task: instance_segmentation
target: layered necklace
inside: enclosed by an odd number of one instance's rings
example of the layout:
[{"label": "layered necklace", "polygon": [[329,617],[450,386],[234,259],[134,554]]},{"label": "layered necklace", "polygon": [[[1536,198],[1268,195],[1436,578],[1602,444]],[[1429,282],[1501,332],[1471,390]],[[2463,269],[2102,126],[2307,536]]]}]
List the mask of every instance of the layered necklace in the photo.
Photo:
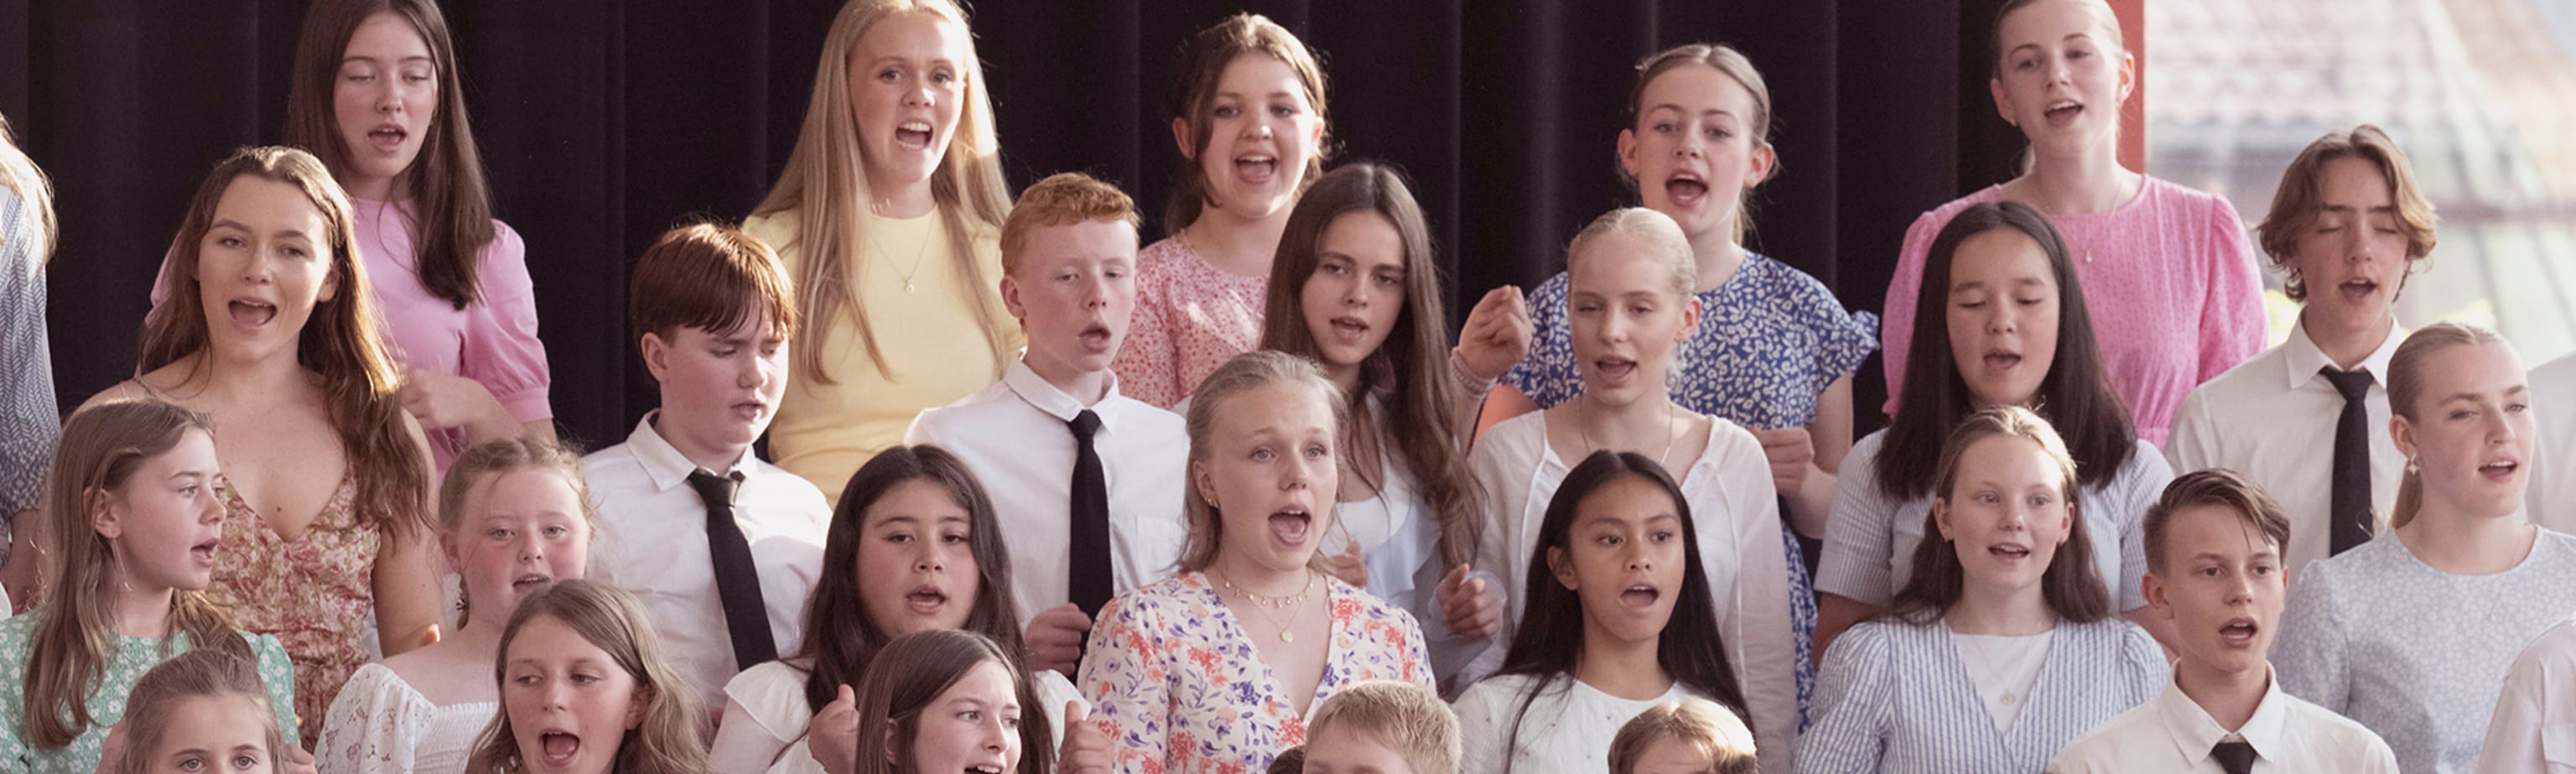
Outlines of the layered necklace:
[{"label": "layered necklace", "polygon": [[[1307,583],[1294,595],[1270,596],[1255,593],[1237,586],[1222,574],[1211,568],[1208,574],[1217,579],[1221,587],[1240,596],[1250,603],[1255,614],[1279,629],[1278,638],[1283,643],[1294,643],[1294,638],[1291,629],[1303,612],[1304,603],[1308,601],[1318,579],[1310,568],[1307,572]],[[1285,622],[1273,617],[1262,608],[1289,610]]]}]

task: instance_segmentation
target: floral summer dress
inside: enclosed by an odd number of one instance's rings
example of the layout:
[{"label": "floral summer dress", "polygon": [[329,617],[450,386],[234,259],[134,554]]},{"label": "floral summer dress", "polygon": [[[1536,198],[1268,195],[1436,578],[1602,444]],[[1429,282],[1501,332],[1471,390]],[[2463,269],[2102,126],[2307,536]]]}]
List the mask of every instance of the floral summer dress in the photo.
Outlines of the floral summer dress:
[{"label": "floral summer dress", "polygon": [[356,514],[354,482],[347,476],[301,538],[290,540],[278,534],[220,473],[215,484],[226,513],[208,598],[230,609],[242,631],[276,636],[294,662],[294,713],[302,720],[301,744],[309,749],[317,742],[329,704],[359,667],[373,659],[367,638],[374,611],[372,572],[381,543],[381,532]]}]

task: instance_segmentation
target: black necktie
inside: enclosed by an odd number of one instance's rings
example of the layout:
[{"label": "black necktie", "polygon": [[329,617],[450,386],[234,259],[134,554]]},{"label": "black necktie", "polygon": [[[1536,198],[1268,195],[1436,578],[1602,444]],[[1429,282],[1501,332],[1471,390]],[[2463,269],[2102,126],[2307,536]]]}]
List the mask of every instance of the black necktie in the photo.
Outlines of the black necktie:
[{"label": "black necktie", "polygon": [[704,503],[707,515],[706,534],[719,596],[738,669],[745,669],[775,659],[777,653],[758,576],[747,540],[733,516],[733,500],[741,479],[729,476],[717,476],[701,470],[690,473],[688,481]]},{"label": "black necktie", "polygon": [[2320,374],[2332,383],[2345,400],[2337,426],[2332,466],[2330,509],[2330,554],[2338,554],[2371,540],[2371,474],[2367,398],[2373,379],[2368,371],[2341,371],[2329,366],[2321,369]]},{"label": "black necktie", "polygon": [[1093,440],[1102,423],[1096,412],[1087,409],[1080,412],[1069,424],[1077,445],[1077,455],[1070,488],[1070,555],[1069,580],[1070,600],[1088,616],[1095,616],[1113,594],[1109,529],[1109,510],[1104,467]]},{"label": "black necktie", "polygon": [[2249,774],[2257,754],[2250,744],[2244,741],[2222,741],[2214,747],[2211,754],[2219,763],[2226,774]]}]

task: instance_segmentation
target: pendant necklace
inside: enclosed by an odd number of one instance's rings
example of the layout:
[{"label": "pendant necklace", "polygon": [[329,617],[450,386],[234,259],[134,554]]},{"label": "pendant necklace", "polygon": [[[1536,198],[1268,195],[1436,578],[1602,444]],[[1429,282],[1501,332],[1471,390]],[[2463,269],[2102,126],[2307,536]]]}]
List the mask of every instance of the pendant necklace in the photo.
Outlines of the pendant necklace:
[{"label": "pendant necklace", "polygon": [[[1211,569],[1209,574],[1217,579],[1223,588],[1239,595],[1252,605],[1256,614],[1279,629],[1278,637],[1282,643],[1294,643],[1294,638],[1290,629],[1302,614],[1304,603],[1309,599],[1315,583],[1313,570],[1308,570],[1308,580],[1304,587],[1294,595],[1278,596],[1263,596],[1238,587],[1227,578]],[[1260,608],[1291,609],[1285,623],[1272,617]]]}]

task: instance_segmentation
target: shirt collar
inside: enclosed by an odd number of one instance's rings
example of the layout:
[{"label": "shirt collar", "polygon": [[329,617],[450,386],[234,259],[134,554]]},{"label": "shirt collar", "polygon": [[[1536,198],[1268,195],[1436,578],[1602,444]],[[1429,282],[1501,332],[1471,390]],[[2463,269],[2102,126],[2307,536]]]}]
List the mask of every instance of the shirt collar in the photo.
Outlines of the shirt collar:
[{"label": "shirt collar", "polygon": [[[2336,366],[2304,331],[2304,319],[2292,324],[2287,340],[2282,344],[2285,357],[2287,386],[2294,390],[2305,387],[2309,382],[2318,378],[2320,369]],[[2358,365],[2358,369],[2373,374],[2374,383],[2384,389],[2388,367],[2396,349],[2408,332],[2392,323],[2389,332],[2380,345]]]},{"label": "shirt collar", "polygon": [[2254,712],[2240,729],[2232,733],[2220,727],[2205,710],[2179,688],[2179,669],[2155,702],[2156,712],[2184,759],[2197,763],[2208,761],[2215,746],[2230,736],[2236,736],[2249,744],[2260,758],[2274,761],[2287,760],[2291,753],[2286,744],[2286,718],[2288,701],[2284,698],[2275,675],[2267,664],[2266,689]]},{"label": "shirt collar", "polygon": [[1023,401],[1042,412],[1068,423],[1086,409],[1093,410],[1100,418],[1102,431],[1115,432],[1117,400],[1121,397],[1115,372],[1106,373],[1107,386],[1100,400],[1087,407],[1027,367],[1024,353],[1022,358],[1013,362],[1003,376],[1003,384]]},{"label": "shirt collar", "polygon": [[[666,491],[686,484],[688,476],[700,468],[660,435],[654,425],[660,410],[655,408],[644,416],[629,437],[627,447],[641,465],[657,491]],[[721,475],[740,475],[746,480],[756,473],[750,451],[747,447],[734,464],[724,471],[709,471]]]}]

